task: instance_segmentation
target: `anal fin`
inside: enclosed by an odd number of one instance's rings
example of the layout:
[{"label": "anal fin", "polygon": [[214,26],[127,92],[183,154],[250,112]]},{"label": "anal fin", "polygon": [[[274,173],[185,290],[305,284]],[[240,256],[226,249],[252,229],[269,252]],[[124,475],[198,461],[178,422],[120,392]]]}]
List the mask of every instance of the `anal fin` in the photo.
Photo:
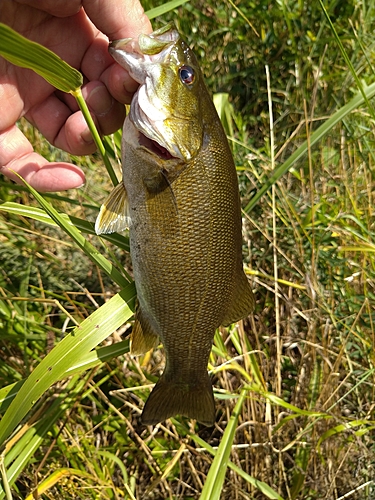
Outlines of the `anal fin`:
[{"label": "anal fin", "polygon": [[98,216],[96,220],[95,230],[98,235],[122,231],[128,228],[130,223],[128,202],[126,189],[122,180],[113,190],[102,205]]},{"label": "anal fin", "polygon": [[132,355],[140,355],[145,353],[158,345],[159,341],[158,334],[154,330],[150,324],[146,316],[141,311],[138,305],[136,312],[135,320],[132,332],[131,334],[130,351]]}]

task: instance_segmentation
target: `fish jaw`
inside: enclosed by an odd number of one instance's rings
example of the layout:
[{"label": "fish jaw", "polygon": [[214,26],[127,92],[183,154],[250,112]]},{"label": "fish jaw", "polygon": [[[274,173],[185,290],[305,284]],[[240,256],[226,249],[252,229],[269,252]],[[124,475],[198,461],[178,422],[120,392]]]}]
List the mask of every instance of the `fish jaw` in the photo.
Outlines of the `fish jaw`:
[{"label": "fish jaw", "polygon": [[109,51],[113,58],[131,74],[132,78],[140,84],[144,83],[145,77],[147,74],[148,65],[163,62],[167,57],[174,44],[179,41],[180,36],[173,24],[169,24],[164,27],[155,31],[149,35],[143,34],[139,35],[138,39],[132,38],[121,39],[110,42]]},{"label": "fish jaw", "polygon": [[[173,25],[169,25],[149,35],[140,35],[138,39],[126,39],[114,41],[110,44],[109,51],[113,58],[128,71],[132,78],[141,85],[132,100],[129,117],[137,129],[146,137],[156,142],[168,151],[171,156],[187,162],[197,155],[203,144],[203,127],[200,110],[200,87],[204,84],[199,67],[194,55],[179,35]],[[191,69],[195,76],[194,84],[185,84],[181,79],[180,69],[187,67]]]}]

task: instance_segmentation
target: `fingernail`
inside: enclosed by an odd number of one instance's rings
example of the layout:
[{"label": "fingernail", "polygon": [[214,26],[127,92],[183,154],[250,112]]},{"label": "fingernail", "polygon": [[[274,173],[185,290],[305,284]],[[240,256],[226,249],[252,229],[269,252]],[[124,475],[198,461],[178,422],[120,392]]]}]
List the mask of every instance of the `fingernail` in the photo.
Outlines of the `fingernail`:
[{"label": "fingernail", "polygon": [[98,116],[106,114],[112,108],[114,100],[108,92],[105,87],[97,87],[93,89],[87,98],[87,103],[91,110]]}]

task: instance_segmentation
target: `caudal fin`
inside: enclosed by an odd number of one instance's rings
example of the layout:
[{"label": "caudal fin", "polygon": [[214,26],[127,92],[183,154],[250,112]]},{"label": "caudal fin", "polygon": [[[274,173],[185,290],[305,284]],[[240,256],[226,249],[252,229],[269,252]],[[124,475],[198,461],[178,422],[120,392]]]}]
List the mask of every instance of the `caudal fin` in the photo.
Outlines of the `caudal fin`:
[{"label": "caudal fin", "polygon": [[148,425],[154,425],[176,415],[182,415],[197,420],[203,424],[209,426],[213,425],[215,421],[215,406],[211,382],[207,374],[199,384],[190,385],[188,384],[177,384],[172,381],[167,381],[164,375],[158,381],[145,404],[141,418],[143,424]]}]

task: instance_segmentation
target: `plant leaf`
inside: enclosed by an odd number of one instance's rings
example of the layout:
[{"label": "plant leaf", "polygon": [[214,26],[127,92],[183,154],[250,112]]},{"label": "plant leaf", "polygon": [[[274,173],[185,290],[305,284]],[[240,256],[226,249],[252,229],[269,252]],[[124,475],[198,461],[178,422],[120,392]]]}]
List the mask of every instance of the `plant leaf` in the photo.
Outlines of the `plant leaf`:
[{"label": "plant leaf", "polygon": [[[251,476],[244,471],[239,467],[232,462],[228,460],[228,467],[245,480],[250,484],[251,484],[255,487],[268,498],[272,500],[282,500],[284,499],[267,484]],[[216,450],[210,445],[203,440],[200,436],[194,434],[189,436],[200,446],[206,449],[211,455],[216,456]]]},{"label": "plant leaf", "polygon": [[33,70],[45,79],[49,83],[61,91],[70,93],[78,90],[83,85],[83,78],[80,72],[73,68],[54,53],[48,49],[37,43],[29,40],[21,35],[5,24],[0,23],[0,55],[15,65]]},{"label": "plant leaf", "polygon": [[[316,130],[311,136],[308,144],[307,140],[281,165],[276,168],[273,173],[257,192],[255,194],[251,199],[244,210],[247,214],[252,210],[262,196],[289,170],[308,152],[309,147],[312,147],[331,131],[334,126],[342,120],[355,109],[364,104],[364,98],[361,93],[357,93],[349,102],[337,111]],[[363,90],[368,100],[375,95],[375,82]]]},{"label": "plant leaf", "polygon": [[133,311],[129,306],[135,297],[135,285],[130,284],[93,313],[61,341],[38,365],[25,381],[0,422],[0,447],[45,391],[65,374],[67,370],[78,364],[83,356],[85,356],[97,345],[110,335],[133,315]]},{"label": "plant leaf", "polygon": [[[64,372],[59,380],[69,377],[100,365],[109,360],[129,352],[130,347],[129,339],[107,346],[99,348],[82,355],[77,363],[72,365]],[[21,380],[0,389],[0,414],[4,413],[14,398],[25,381],[26,380]]]},{"label": "plant leaf", "polygon": [[207,476],[201,495],[200,500],[220,500],[222,489],[228,464],[230,454],[237,426],[238,416],[240,415],[247,391],[243,390],[237,402],[227,426],[222,437],[220,444]]},{"label": "plant leaf", "polygon": [[[27,206],[13,202],[6,202],[0,205],[0,211],[2,211],[33,219],[43,223],[55,226],[59,226],[44,210],[37,207]],[[60,212],[60,216],[67,221],[70,225],[87,234],[96,235],[94,225],[94,223],[72,216]],[[129,252],[129,238],[117,233],[99,236],[127,252]]]},{"label": "plant leaf", "polygon": [[154,19],[156,17],[163,15],[168,12],[180,6],[189,1],[190,0],[171,0],[147,11],[146,14],[150,20]]},{"label": "plant leaf", "polygon": [[349,430],[355,427],[362,426],[367,426],[371,423],[373,423],[366,420],[354,420],[356,421],[351,421],[340,424],[326,431],[319,439],[317,445],[317,449],[320,450],[321,445],[324,441],[330,437]]},{"label": "plant leaf", "polygon": [[[7,481],[8,485],[14,484],[18,477],[27,466],[30,460],[41,445],[47,434],[55,423],[61,418],[64,413],[72,404],[76,400],[77,396],[83,389],[85,385],[85,379],[77,376],[71,379],[64,390],[53,400],[52,404],[44,406],[40,418],[31,426],[27,422],[11,443],[8,443],[3,465],[9,469],[5,471],[6,477],[2,479],[5,487],[4,479]],[[3,499],[6,493],[0,483],[0,500]]]},{"label": "plant leaf", "polygon": [[96,248],[87,241],[76,227],[70,223],[67,219],[57,212],[57,210],[48,202],[20,176],[18,176],[27,187],[39,203],[55,223],[63,229],[76,243],[92,261],[96,264],[120,286],[125,287],[129,282],[113,265],[113,264],[100,254]]}]

